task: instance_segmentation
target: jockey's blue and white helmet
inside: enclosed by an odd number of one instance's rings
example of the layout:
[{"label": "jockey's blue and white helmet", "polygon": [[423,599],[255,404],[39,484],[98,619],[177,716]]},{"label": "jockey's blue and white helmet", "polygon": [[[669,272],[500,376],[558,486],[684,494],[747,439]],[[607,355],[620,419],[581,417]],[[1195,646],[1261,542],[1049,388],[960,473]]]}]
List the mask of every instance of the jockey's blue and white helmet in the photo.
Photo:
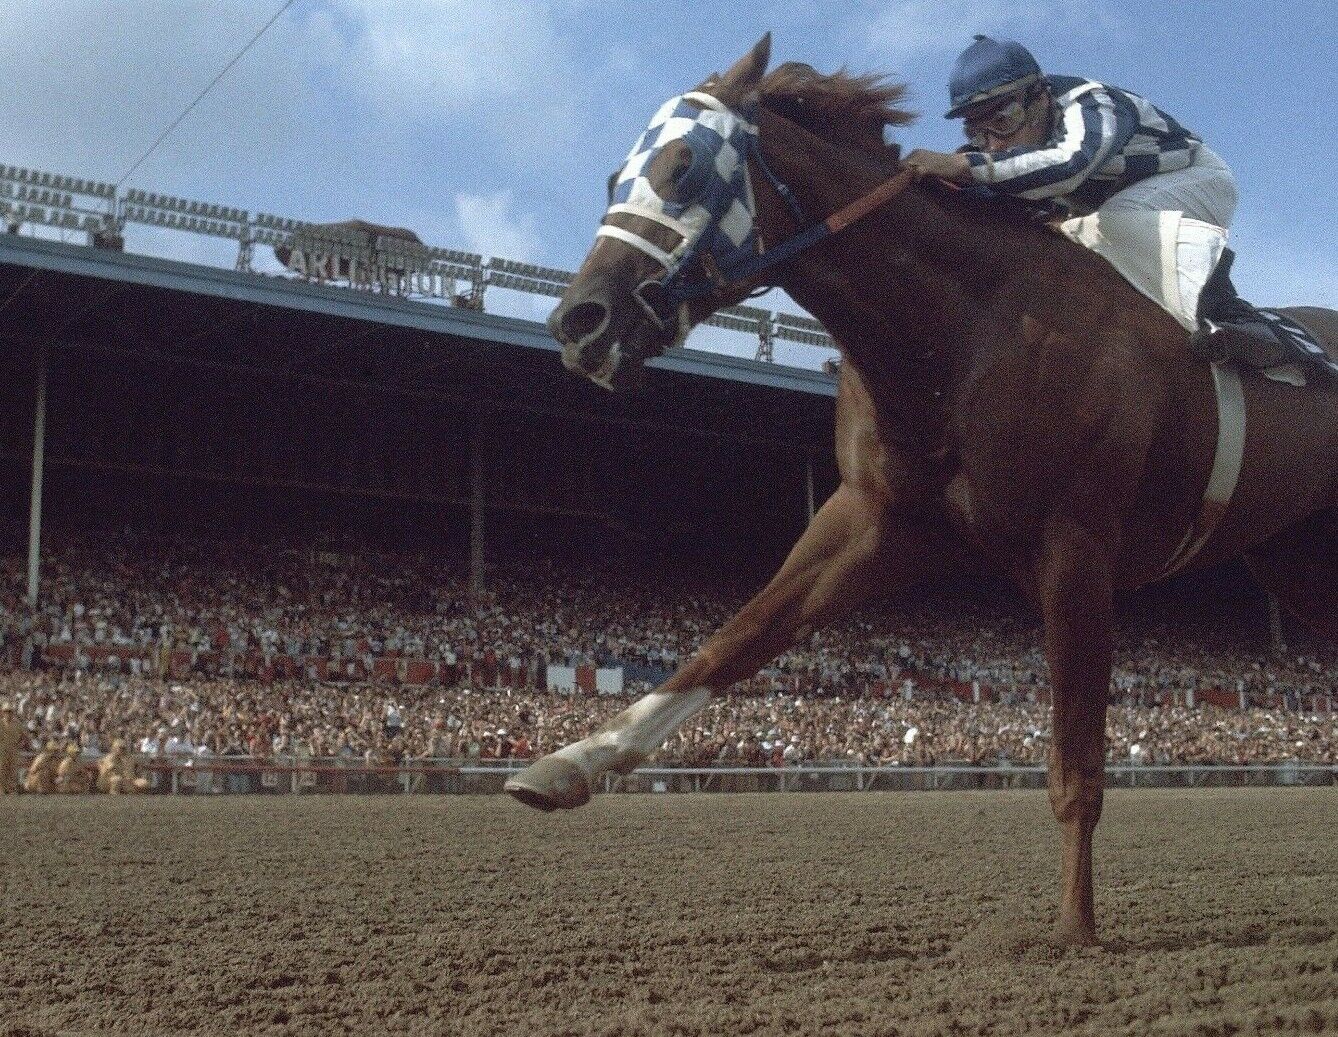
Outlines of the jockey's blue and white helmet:
[{"label": "jockey's blue and white helmet", "polygon": [[994,97],[1019,90],[1042,78],[1041,69],[1032,54],[1020,43],[1010,40],[997,40],[985,35],[976,35],[973,42],[957,59],[949,81],[950,107],[944,118],[960,118],[965,109]]}]

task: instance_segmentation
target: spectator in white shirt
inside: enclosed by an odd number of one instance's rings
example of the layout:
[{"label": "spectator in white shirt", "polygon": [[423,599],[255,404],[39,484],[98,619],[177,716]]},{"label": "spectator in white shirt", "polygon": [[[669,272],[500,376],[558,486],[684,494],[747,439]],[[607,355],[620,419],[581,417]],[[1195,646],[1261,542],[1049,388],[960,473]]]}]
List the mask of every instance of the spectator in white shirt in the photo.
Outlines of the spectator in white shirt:
[{"label": "spectator in white shirt", "polygon": [[168,738],[168,729],[164,726],[159,726],[155,734],[147,735],[141,739],[138,749],[139,753],[146,756],[157,756],[166,749]]},{"label": "spectator in white shirt", "polygon": [[185,758],[191,757],[194,753],[195,748],[189,732],[183,729],[174,728],[164,744],[163,751],[166,756],[175,763]]}]

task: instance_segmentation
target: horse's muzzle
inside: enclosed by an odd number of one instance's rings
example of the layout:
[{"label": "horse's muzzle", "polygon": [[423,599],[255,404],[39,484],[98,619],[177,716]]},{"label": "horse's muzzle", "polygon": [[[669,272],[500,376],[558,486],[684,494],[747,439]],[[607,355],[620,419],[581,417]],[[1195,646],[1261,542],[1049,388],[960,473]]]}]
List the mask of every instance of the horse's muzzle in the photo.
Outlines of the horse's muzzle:
[{"label": "horse's muzzle", "polygon": [[548,326],[555,339],[565,347],[575,347],[597,341],[607,329],[611,318],[611,307],[603,300],[596,297],[582,300],[571,306],[561,305],[550,315]]},{"label": "horse's muzzle", "polygon": [[547,323],[550,333],[562,347],[562,362],[567,369],[581,375],[596,377],[602,373],[607,376],[611,360],[616,367],[616,343],[619,330],[615,325],[616,308],[611,288],[600,280],[582,290],[569,290],[549,317]]}]

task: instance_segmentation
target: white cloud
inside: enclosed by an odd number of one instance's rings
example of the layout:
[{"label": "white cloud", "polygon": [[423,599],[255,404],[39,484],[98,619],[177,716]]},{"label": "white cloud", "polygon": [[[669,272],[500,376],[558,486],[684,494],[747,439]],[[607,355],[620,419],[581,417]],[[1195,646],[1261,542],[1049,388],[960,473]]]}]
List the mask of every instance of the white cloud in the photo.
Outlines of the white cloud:
[{"label": "white cloud", "polygon": [[525,146],[567,138],[576,123],[576,99],[567,89],[574,63],[557,28],[554,4],[543,0],[332,0],[332,7],[346,26],[336,64],[345,86],[355,89],[364,103],[395,118],[414,123],[439,121],[445,115],[470,115],[491,124],[504,144]]},{"label": "white cloud", "polygon": [[[450,150],[533,155],[534,149],[574,139],[582,113],[575,91],[581,62],[559,32],[554,0],[305,0],[280,18],[171,135],[133,180],[175,191],[196,173],[235,187],[276,172],[316,189],[339,173],[376,175],[438,139],[437,153]],[[9,0],[0,41],[0,63],[14,85],[2,104],[5,160],[115,181],[265,22],[272,8],[247,0],[214,0],[210,4],[157,0],[109,6],[104,0]]]},{"label": "white cloud", "polygon": [[406,105],[464,107],[486,97],[526,93],[526,85],[538,78],[556,46],[546,4],[498,0],[486,3],[441,0],[336,0],[335,6],[349,21],[352,30],[347,34],[346,55],[359,59],[345,70],[350,78],[363,80],[392,105]]},{"label": "white cloud", "polygon": [[1328,242],[1322,221],[1308,225],[1304,220],[1280,219],[1246,193],[1247,202],[1238,209],[1231,230],[1230,244],[1236,255],[1231,277],[1242,296],[1257,306],[1278,306],[1294,304],[1338,307],[1338,260]]},{"label": "white cloud", "polygon": [[457,193],[454,198],[457,220],[467,248],[487,256],[498,256],[520,261],[533,262],[544,250],[532,215],[515,213],[513,196],[510,190],[500,190],[489,194]]},{"label": "white cloud", "polygon": [[[4,100],[6,161],[114,181],[121,177],[268,17],[250,0],[220,0],[208,5],[149,0],[124,5],[72,0],[58,4],[27,2],[7,4],[0,58],[11,80],[24,88],[10,91]],[[173,190],[197,170],[236,189],[262,168],[281,166],[287,145],[305,135],[313,98],[307,74],[310,54],[329,49],[328,24],[318,20],[281,19],[199,104],[134,175],[131,182]]]},{"label": "white cloud", "polygon": [[609,71],[626,76],[633,75],[644,68],[643,55],[637,48],[625,42],[615,42],[606,46],[603,55],[603,65]]},{"label": "white cloud", "polygon": [[[129,180],[128,186],[319,222],[353,217],[411,227],[432,243],[534,259],[541,247],[534,220],[516,215],[516,200],[487,192],[506,184],[532,208],[556,178],[577,177],[586,153],[569,142],[587,139],[597,115],[581,106],[601,74],[622,75],[635,55],[616,43],[596,49],[593,69],[580,60],[587,41],[568,30],[571,0],[304,0],[280,18]],[[109,5],[103,0],[9,0],[0,41],[0,62],[15,85],[0,106],[5,135],[0,162],[115,182],[268,18],[274,7],[249,0],[136,0],[135,4]],[[152,248],[171,252],[168,239],[149,237]],[[185,235],[180,258],[196,258]],[[463,201],[453,212],[450,199],[459,192]]]},{"label": "white cloud", "polygon": [[[163,257],[207,266],[227,268],[234,266],[238,255],[238,242],[220,237],[211,237],[154,226],[128,224],[125,235],[127,251],[137,254]],[[266,249],[257,251],[270,252]]]}]

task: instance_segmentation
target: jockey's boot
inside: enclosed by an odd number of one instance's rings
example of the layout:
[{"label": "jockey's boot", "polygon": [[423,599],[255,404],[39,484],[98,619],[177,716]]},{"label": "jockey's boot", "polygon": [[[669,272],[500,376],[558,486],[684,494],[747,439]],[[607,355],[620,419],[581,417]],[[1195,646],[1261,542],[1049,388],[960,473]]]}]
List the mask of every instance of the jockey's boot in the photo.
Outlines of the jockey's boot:
[{"label": "jockey's boot", "polygon": [[1270,324],[1255,314],[1251,307],[1251,315],[1242,319],[1228,320],[1218,319],[1204,319],[1190,337],[1190,348],[1197,355],[1216,363],[1233,360],[1255,369],[1266,369],[1288,361],[1291,357],[1291,351]]},{"label": "jockey's boot", "polygon": [[1190,348],[1197,355],[1216,363],[1234,360],[1256,369],[1268,368],[1287,361],[1291,357],[1288,345],[1256,308],[1241,298],[1229,276],[1235,255],[1231,249],[1225,248],[1219,261],[1200,293],[1197,314],[1199,326],[1190,336]]}]

